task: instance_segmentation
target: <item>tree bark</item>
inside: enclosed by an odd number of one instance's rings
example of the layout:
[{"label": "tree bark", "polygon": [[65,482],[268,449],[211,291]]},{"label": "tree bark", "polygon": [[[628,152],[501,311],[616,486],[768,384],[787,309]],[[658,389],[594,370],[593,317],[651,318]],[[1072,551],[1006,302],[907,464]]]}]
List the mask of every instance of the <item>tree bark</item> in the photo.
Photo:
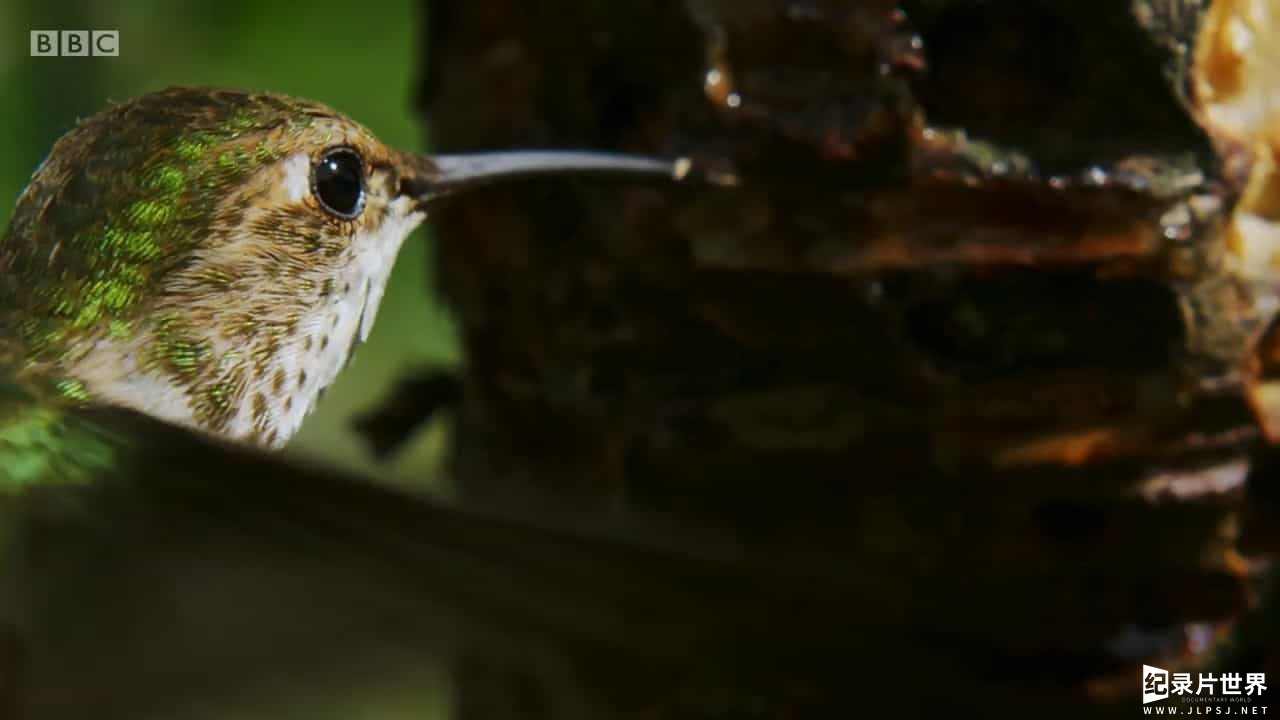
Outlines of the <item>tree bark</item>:
[{"label": "tree bark", "polygon": [[[846,608],[848,619],[897,628],[808,656],[810,669],[867,660],[871,671],[802,674],[804,686],[775,685],[753,697],[759,717],[794,717],[796,692],[813,717],[852,712],[880,687],[898,690],[896,712],[928,712],[915,701],[950,694],[982,699],[991,713],[1050,698],[1062,708],[1136,697],[1141,663],[1188,665],[1213,655],[1190,653],[1192,623],[1229,623],[1250,609],[1254,575],[1236,544],[1251,457],[1263,446],[1238,376],[1265,316],[1223,261],[1223,223],[1237,189],[1216,181],[1221,162],[1188,111],[1185,78],[1200,2],[839,2],[551,0],[532,7],[512,0],[431,0],[420,105],[437,151],[506,147],[595,147],[688,157],[741,178],[736,190],[543,181],[465,198],[433,217],[438,283],[459,320],[467,359],[451,470],[470,501],[506,508],[551,508],[718,543],[745,557],[864,578],[877,588]],[[530,694],[528,676],[462,669],[463,716],[469,720],[522,716],[495,710],[492,698]],[[681,717],[674,706],[658,705],[657,717]],[[626,682],[597,667],[598,683]]]}]

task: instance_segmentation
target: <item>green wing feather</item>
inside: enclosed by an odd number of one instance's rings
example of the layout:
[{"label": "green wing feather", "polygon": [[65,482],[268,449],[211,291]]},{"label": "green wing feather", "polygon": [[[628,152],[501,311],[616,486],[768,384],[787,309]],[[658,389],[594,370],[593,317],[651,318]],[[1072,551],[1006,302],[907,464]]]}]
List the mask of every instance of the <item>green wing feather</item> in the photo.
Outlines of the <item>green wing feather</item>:
[{"label": "green wing feather", "polygon": [[68,400],[43,398],[32,389],[13,381],[0,383],[0,494],[11,495],[36,486],[72,483],[80,484],[119,467],[120,451],[124,438],[99,422],[84,417],[80,408]]}]

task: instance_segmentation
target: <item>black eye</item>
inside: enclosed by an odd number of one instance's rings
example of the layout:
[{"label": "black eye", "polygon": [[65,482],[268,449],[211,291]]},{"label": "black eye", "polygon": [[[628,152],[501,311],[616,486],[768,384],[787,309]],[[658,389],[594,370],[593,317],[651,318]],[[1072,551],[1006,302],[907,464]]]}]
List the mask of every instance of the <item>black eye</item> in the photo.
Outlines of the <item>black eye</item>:
[{"label": "black eye", "polygon": [[337,148],[326,151],[315,164],[312,170],[312,191],[326,210],[335,215],[347,219],[354,218],[361,212],[364,202],[364,181],[362,160],[356,152],[348,148]]}]

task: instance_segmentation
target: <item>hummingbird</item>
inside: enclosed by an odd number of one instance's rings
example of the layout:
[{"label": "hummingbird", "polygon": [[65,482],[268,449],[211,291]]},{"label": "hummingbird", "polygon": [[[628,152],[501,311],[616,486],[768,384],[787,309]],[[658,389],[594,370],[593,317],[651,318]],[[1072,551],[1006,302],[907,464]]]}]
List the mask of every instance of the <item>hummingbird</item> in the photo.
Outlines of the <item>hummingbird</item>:
[{"label": "hummingbird", "polygon": [[[357,676],[386,656],[418,663],[420,652],[477,652],[507,669],[511,652],[493,641],[510,636],[535,673],[568,651],[651,670],[657,661],[681,679],[710,656],[733,658],[758,645],[757,627],[803,654],[815,636],[831,637],[808,598],[840,598],[832,606],[845,615],[847,593],[804,593],[804,634],[771,618],[790,596],[791,582],[610,533],[573,530],[452,507],[266,452],[286,443],[371,329],[397,250],[439,200],[490,182],[551,174],[601,173],[669,181],[693,175],[691,161],[577,151],[516,151],[428,157],[389,148],[357,122],[318,102],[266,92],[178,86],[115,105],[77,124],[56,143],[21,195],[0,241],[0,716],[47,720],[81,716],[171,717],[173,708],[218,701],[220,689],[259,681],[319,684],[331,667]],[[712,173],[712,184],[734,184],[732,175]],[[754,689],[757,675],[742,672],[741,683]]]},{"label": "hummingbird", "polygon": [[80,122],[57,141],[20,196],[0,243],[0,367],[6,376],[9,413],[0,412],[0,477],[12,486],[35,482],[50,471],[50,449],[67,454],[47,432],[77,408],[89,405],[128,409],[205,435],[269,450],[285,445],[370,332],[398,249],[438,200],[475,187],[512,178],[554,174],[599,173],[682,180],[690,171],[690,161],[582,151],[515,151],[429,157],[388,147],[362,125],[322,103],[275,93],[211,87],[173,87],[111,106]]}]

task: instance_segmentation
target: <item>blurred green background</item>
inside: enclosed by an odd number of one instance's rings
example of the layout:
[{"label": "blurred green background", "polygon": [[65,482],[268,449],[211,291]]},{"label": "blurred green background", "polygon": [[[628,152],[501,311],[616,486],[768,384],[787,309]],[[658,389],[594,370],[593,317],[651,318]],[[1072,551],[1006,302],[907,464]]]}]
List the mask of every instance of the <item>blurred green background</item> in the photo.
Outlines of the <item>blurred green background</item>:
[{"label": "blurred green background", "polygon": [[[0,212],[6,222],[14,200],[54,140],[77,121],[109,103],[176,84],[208,84],[273,90],[322,100],[365,124],[389,144],[412,149],[423,148],[422,129],[409,107],[420,48],[414,47],[426,15],[412,0],[354,3],[342,0],[195,0],[183,3],[152,0],[110,0],[88,3],[59,0],[0,0],[0,28],[5,42],[0,54]],[[349,425],[354,416],[379,404],[402,373],[426,365],[449,365],[457,362],[457,347],[447,314],[431,300],[426,238],[422,229],[405,244],[369,342],[358,351],[350,368],[328,392],[287,452],[427,491],[449,430],[437,421],[386,464],[376,463]],[[215,720],[238,718],[379,720],[440,717],[448,705],[447,683],[438,668],[403,667],[390,660],[383,667],[369,668],[368,677],[343,679],[318,695],[315,688],[281,686],[273,697],[248,698],[232,708],[191,708],[187,717]],[[120,31],[118,58],[29,57],[29,32],[34,29],[112,29]]]}]

